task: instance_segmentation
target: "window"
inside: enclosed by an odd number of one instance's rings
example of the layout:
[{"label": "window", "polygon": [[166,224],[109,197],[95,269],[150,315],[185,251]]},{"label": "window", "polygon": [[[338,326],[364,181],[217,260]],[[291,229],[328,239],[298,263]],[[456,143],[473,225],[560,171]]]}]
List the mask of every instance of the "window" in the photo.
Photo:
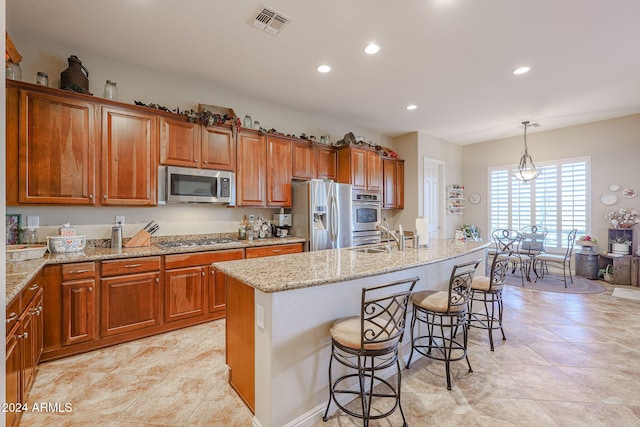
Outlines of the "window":
[{"label": "window", "polygon": [[519,230],[525,226],[536,225],[544,227],[549,231],[544,245],[546,250],[559,252],[567,247],[567,234],[574,228],[578,230],[578,235],[587,233],[590,222],[590,215],[587,204],[590,199],[589,190],[590,164],[589,157],[545,162],[537,165],[542,168],[540,175],[530,183],[522,183],[513,177],[511,171],[514,167],[499,167],[489,168],[488,174],[489,190],[489,230],[504,228]]}]

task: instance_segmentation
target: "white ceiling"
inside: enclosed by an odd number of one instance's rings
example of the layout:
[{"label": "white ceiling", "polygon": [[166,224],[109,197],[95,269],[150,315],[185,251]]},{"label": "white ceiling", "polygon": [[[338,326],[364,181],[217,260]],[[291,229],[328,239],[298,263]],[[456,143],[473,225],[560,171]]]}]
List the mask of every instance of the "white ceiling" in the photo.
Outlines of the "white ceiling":
[{"label": "white ceiling", "polygon": [[[261,2],[254,0],[119,0],[6,0],[7,31],[13,30],[152,69],[159,69],[223,86],[294,109],[336,118],[343,122],[392,136],[418,130],[461,145],[522,134],[520,123],[525,120],[541,123],[535,132],[640,112],[640,0],[332,0],[314,1],[292,0],[266,0],[266,4],[292,19],[277,37],[258,30],[247,23]],[[363,54],[364,46],[374,40],[382,47],[377,56]],[[510,72],[523,64],[533,68],[527,75],[515,76]],[[334,68],[329,74],[319,74],[314,68],[324,62]],[[404,109],[410,102],[419,106],[414,112]]]}]

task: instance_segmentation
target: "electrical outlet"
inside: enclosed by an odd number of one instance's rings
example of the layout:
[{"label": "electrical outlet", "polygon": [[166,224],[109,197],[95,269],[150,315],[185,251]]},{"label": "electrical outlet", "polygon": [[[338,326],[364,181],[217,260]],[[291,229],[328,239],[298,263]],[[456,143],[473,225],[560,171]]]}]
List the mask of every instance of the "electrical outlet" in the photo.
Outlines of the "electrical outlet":
[{"label": "electrical outlet", "polygon": [[39,228],[39,216],[27,216],[27,228],[32,229],[34,229]]},{"label": "electrical outlet", "polygon": [[125,220],[125,216],[115,216],[115,223],[124,226]]},{"label": "electrical outlet", "polygon": [[255,218],[256,217],[252,214],[250,215],[249,216],[249,221],[253,222]]}]

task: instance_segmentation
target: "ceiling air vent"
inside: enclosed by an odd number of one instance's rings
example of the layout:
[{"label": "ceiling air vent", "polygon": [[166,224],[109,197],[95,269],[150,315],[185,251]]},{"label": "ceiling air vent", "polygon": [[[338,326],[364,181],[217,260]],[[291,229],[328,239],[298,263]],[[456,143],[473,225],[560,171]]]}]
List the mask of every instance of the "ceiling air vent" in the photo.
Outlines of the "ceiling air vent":
[{"label": "ceiling air vent", "polygon": [[253,15],[250,22],[253,26],[270,34],[277,35],[290,20],[288,17],[263,4],[262,4]]}]

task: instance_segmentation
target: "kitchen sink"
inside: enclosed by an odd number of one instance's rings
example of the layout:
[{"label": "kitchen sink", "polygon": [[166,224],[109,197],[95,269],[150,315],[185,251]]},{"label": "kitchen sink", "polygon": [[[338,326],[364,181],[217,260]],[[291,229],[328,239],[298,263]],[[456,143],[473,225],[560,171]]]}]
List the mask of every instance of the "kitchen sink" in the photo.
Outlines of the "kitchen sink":
[{"label": "kitchen sink", "polygon": [[390,245],[384,244],[386,245],[378,246],[371,246],[357,247],[349,248],[348,250],[356,252],[365,253],[386,253],[391,252],[392,249]]}]

